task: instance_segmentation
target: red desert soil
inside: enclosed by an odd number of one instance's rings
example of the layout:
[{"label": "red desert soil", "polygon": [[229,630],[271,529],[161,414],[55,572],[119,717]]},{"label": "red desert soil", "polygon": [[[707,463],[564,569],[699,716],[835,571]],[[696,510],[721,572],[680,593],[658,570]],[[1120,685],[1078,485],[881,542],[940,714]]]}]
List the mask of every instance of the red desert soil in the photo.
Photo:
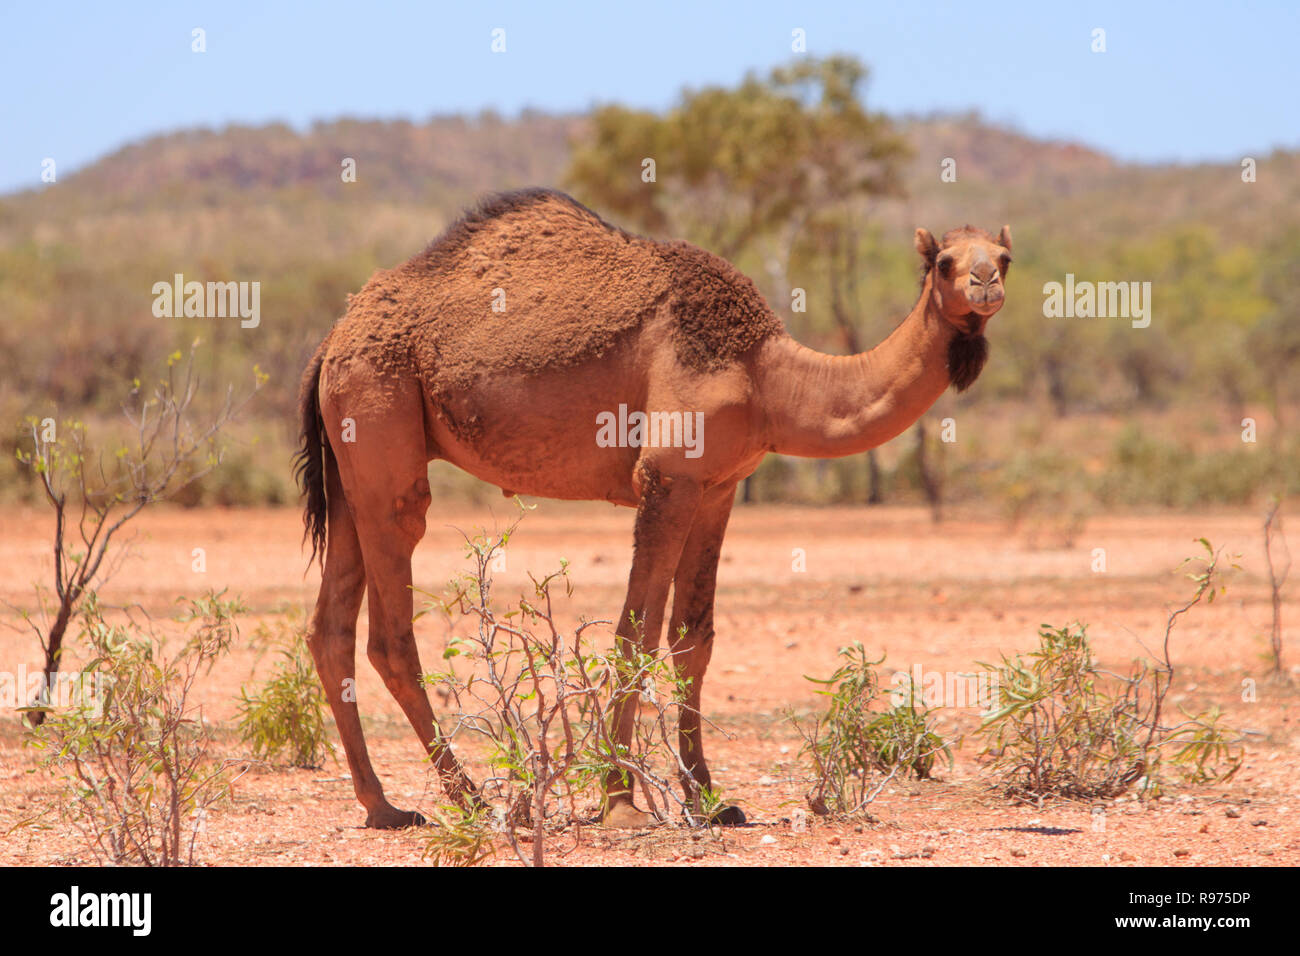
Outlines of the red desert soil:
[{"label": "red desert soil", "polygon": [[[1294,865],[1300,862],[1300,729],[1295,714],[1297,670],[1284,684],[1266,679],[1269,608],[1258,515],[1253,512],[1096,518],[1068,548],[1032,549],[1001,521],[952,518],[935,527],[920,509],[738,508],[732,519],[719,574],[716,647],[704,690],[706,746],[717,782],[744,807],[754,825],[710,835],[665,829],[626,833],[586,827],[576,848],[568,835],[555,838],[550,859],[570,865],[653,863],[692,865]],[[785,708],[811,709],[818,701],[803,674],[829,674],[839,647],[857,639],[892,667],[962,672],[999,654],[1033,647],[1039,623],[1087,622],[1103,665],[1118,669],[1159,641],[1168,608],[1191,593],[1176,565],[1197,551],[1199,535],[1242,556],[1224,598],[1185,615],[1175,631],[1176,702],[1191,710],[1217,703],[1246,735],[1247,760],[1228,785],[1171,788],[1162,799],[1014,806],[994,789],[968,741],[932,781],[902,781],[884,791],[871,808],[876,822],[834,825],[809,816],[806,832],[794,833],[791,820],[806,787],[797,756],[799,739],[781,717]],[[274,657],[248,646],[258,622],[315,599],[317,569],[304,575],[299,512],[287,510],[158,510],[137,519],[129,555],[101,594],[106,603],[138,602],[153,614],[168,614],[175,596],[225,588],[251,607],[239,645],[198,687],[206,717],[229,729],[239,690],[269,674]],[[341,755],[320,770],[252,770],[239,780],[233,797],[212,812],[199,857],[204,864],[420,864],[424,831],[365,831]],[[495,594],[520,594],[528,571],[549,571],[568,558],[575,594],[558,605],[561,621],[615,616],[630,562],[631,511],[604,506],[541,502],[513,539]],[[0,865],[91,863],[74,832],[51,815],[39,826],[14,827],[54,801],[51,779],[37,772],[17,719],[0,716]],[[41,510],[0,513],[0,671],[39,666],[37,643],[12,609],[33,606],[33,582],[50,580],[50,516]],[[398,708],[362,655],[358,691],[376,767],[394,804],[427,811],[439,803],[438,789]],[[504,501],[491,508],[435,508],[414,565],[417,586],[435,590],[465,566],[457,528],[502,527],[514,508]],[[437,662],[449,630],[442,619],[427,617],[415,627],[425,667]],[[941,725],[950,734],[974,728],[977,711],[948,709]],[[1300,620],[1295,586],[1283,610],[1284,625]],[[206,550],[206,574],[191,571],[195,547]],[[791,571],[795,548],[806,552],[806,572]],[[1105,573],[1092,571],[1095,548],[1105,548]],[[1257,701],[1243,702],[1246,681],[1254,681]],[[237,737],[227,733],[224,745],[238,753]],[[513,860],[504,846],[495,861]]]}]

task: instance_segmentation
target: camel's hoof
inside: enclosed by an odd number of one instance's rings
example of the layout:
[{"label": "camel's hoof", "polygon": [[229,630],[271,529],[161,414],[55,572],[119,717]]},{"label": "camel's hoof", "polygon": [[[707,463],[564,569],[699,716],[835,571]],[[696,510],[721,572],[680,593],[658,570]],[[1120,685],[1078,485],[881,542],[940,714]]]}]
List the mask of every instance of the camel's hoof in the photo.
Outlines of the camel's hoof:
[{"label": "camel's hoof", "polygon": [[717,809],[710,817],[710,823],[721,826],[744,826],[748,820],[739,806],[727,805]]},{"label": "camel's hoof", "polygon": [[617,803],[610,807],[606,812],[601,822],[603,826],[622,829],[635,829],[649,827],[656,823],[655,818],[649,813],[637,810],[634,806],[628,803]]},{"label": "camel's hoof", "polygon": [[365,827],[375,829],[399,829],[424,825],[428,822],[420,813],[411,811],[401,811],[390,806],[370,811],[366,817]]}]

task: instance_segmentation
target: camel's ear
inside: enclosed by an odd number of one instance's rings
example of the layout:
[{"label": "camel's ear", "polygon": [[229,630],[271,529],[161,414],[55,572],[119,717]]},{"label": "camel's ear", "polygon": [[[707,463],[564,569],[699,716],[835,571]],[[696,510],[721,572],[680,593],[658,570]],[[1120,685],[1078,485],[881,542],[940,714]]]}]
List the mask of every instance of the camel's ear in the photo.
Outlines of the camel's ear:
[{"label": "camel's ear", "polygon": [[1011,231],[1009,225],[1003,225],[998,238],[998,243],[1010,252],[1012,248],[1012,240]]},{"label": "camel's ear", "polygon": [[926,228],[918,228],[915,233],[915,248],[924,260],[927,271],[934,265],[938,250],[938,246],[932,234]]}]

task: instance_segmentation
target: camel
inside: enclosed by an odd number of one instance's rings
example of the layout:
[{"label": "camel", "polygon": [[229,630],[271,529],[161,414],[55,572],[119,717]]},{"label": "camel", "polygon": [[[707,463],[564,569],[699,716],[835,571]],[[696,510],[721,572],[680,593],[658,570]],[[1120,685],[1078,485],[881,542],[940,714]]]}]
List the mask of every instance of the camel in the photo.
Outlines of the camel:
[{"label": "camel", "polygon": [[[670,590],[669,652],[689,691],[678,729],[684,788],[712,788],[701,737],[701,692],[714,641],[714,595],[721,547],[737,486],[769,453],[822,458],[852,455],[883,444],[913,424],[950,385],[964,391],[987,360],[986,323],[1002,307],[1012,239],[966,225],[937,240],[924,228],[914,234],[923,269],[919,299],[905,320],[876,348],[850,357],[820,354],[795,342],[750,280],[726,261],[684,241],[661,241],[625,233],[562,192],[533,189],[489,196],[410,260],[369,280],[318,348],[303,377],[300,399],[302,443],[296,471],[305,496],[305,539],[322,565],[322,583],[309,630],[310,648],[338,728],[367,827],[390,828],[422,824],[420,815],[391,806],[369,759],[355,700],[355,630],[363,593],[369,596],[368,658],[399,703],[452,798],[464,806],[478,800],[477,790],[449,748],[419,679],[422,670],[414,638],[411,556],[424,534],[431,497],[426,465],[441,458],[511,495],[606,501],[636,509],[632,566],[615,636],[621,651],[658,649]],[[631,786],[607,779],[602,820],[613,827],[651,822],[635,805]],[[619,699],[612,710],[618,742],[631,745],[636,703]],[[658,442],[629,427],[610,428],[611,415],[631,420],[624,406],[659,422]],[[695,442],[675,441],[676,414],[699,425]],[[728,803],[713,818],[719,824],[743,824],[744,813]]]}]

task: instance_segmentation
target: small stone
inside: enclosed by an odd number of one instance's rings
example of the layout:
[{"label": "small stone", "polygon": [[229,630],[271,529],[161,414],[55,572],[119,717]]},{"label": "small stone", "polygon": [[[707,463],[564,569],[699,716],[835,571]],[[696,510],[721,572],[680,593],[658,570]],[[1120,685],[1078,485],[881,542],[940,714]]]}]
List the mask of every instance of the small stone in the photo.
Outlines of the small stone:
[{"label": "small stone", "polygon": [[1180,848],[1174,850],[1175,857],[1182,858],[1190,856],[1190,850],[1184,848]]},{"label": "small stone", "polygon": [[841,847],[839,851],[840,855],[844,856],[848,855],[850,851],[848,847]]},{"label": "small stone", "polygon": [[1015,848],[1010,851],[1013,858],[1023,858],[1027,856],[1027,853],[1023,849]]},{"label": "small stone", "polygon": [[1128,851],[1125,851],[1120,853],[1120,860],[1126,862],[1131,862],[1136,860],[1136,856]]},{"label": "small stone", "polygon": [[1251,822],[1251,826],[1260,827],[1268,826],[1268,821],[1265,819],[1260,819]]},{"label": "small stone", "polygon": [[693,847],[690,852],[691,857],[695,859],[702,859],[705,855],[705,850],[701,847]]},{"label": "small stone", "polygon": [[854,832],[860,834],[864,832],[864,828],[860,825],[856,825],[854,828]]},{"label": "small stone", "polygon": [[776,838],[770,835],[764,835],[759,841],[761,845],[771,845],[777,842]]},{"label": "small stone", "polygon": [[838,836],[834,836],[830,838],[829,843],[832,846],[838,846],[841,844],[841,840]]}]

